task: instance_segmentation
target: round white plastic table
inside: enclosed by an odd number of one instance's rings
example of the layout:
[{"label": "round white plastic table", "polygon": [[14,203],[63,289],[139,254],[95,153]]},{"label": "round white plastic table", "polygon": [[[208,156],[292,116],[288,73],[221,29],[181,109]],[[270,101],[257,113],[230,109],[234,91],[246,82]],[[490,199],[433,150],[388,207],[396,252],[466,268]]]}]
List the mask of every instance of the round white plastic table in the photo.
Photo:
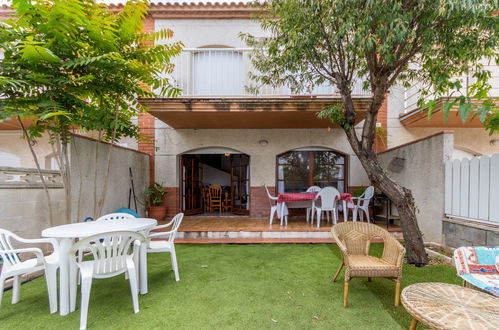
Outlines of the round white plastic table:
[{"label": "round white plastic table", "polygon": [[[132,231],[141,233],[147,235],[148,231],[158,224],[155,219],[141,218],[134,218],[134,219],[95,221],[89,222],[68,224],[44,229],[41,234],[45,237],[58,239],[60,251],[60,315],[68,315],[70,310],[69,301],[69,251],[76,238],[83,238],[102,233],[116,231]],[[140,248],[139,267],[139,282],[141,294],[146,294],[148,290],[147,285],[147,244],[142,244]]]}]

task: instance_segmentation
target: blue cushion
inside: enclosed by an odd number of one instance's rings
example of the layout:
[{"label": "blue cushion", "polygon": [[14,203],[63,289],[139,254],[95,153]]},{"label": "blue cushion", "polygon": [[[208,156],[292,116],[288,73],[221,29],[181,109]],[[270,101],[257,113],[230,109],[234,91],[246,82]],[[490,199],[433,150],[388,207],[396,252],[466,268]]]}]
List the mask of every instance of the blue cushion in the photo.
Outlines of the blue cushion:
[{"label": "blue cushion", "polygon": [[140,216],[134,211],[128,208],[118,208],[120,209],[116,210],[116,213],[126,213],[131,215],[137,218]]}]

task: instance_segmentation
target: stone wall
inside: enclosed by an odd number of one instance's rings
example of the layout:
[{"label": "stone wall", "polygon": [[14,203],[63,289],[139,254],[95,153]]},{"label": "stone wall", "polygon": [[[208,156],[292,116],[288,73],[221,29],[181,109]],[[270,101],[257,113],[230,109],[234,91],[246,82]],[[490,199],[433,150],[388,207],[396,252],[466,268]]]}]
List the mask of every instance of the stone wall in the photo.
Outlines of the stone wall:
[{"label": "stone wall", "polygon": [[[144,199],[144,193],[149,185],[149,155],[138,151],[117,146],[112,147],[105,143],[99,143],[86,137],[74,136],[71,146],[71,171],[72,193],[74,197],[72,201],[72,221],[80,221],[87,217],[97,217],[103,214],[114,212],[119,208],[128,206],[129,190],[131,186],[129,168],[132,169],[135,192],[137,199],[138,212],[140,216],[145,216]],[[97,200],[101,200],[103,195],[105,177],[107,170],[107,161],[109,153],[111,156],[109,178],[106,197],[103,203],[102,214],[97,214],[93,197],[97,196]],[[130,208],[134,209],[133,198]],[[94,183],[98,184],[96,189]],[[98,156],[96,161],[96,151]]]},{"label": "stone wall", "polygon": [[448,246],[457,248],[463,246],[499,246],[499,226],[495,225],[484,224],[476,222],[458,219],[454,219],[444,218],[443,223],[443,243]]},{"label": "stone wall", "polygon": [[0,167],[0,228],[9,230],[24,238],[40,238],[42,230],[48,227],[64,224],[65,208],[65,196],[63,187],[59,180],[57,171],[49,171],[43,170],[43,174],[46,175],[46,179],[50,177],[55,182],[49,183],[49,192],[53,214],[53,221],[50,220],[48,202],[44,191],[38,180],[38,174],[36,169],[16,168],[10,168]]},{"label": "stone wall", "polygon": [[423,235],[424,241],[430,241],[440,243],[442,240],[442,219],[444,216],[444,162],[452,158],[453,144],[453,134],[450,132],[444,132],[391,149],[379,154],[379,159],[383,167],[386,168],[390,177],[400,184],[412,190],[417,210],[418,223]]}]

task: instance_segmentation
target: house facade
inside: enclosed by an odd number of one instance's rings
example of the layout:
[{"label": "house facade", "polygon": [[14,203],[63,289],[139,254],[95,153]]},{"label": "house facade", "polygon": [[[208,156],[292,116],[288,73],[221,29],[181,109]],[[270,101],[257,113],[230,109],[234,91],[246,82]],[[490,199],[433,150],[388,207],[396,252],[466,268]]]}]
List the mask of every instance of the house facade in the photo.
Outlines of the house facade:
[{"label": "house facade", "polygon": [[[232,213],[261,217],[268,215],[268,202],[264,186],[268,187],[271,193],[302,191],[312,185],[334,185],[341,191],[351,191],[357,187],[369,185],[369,180],[340,128],[326,120],[317,119],[316,114],[325,105],[340,102],[338,93],[330,85],[319,86],[301,95],[293,95],[287,87],[278,88],[262,87],[256,96],[245,89],[250,83],[247,73],[253,70],[248,55],[251,51],[239,37],[239,32],[250,33],[260,38],[266,34],[252,17],[259,10],[246,4],[217,2],[205,4],[181,3],[152,5],[146,24],[147,31],[156,31],[167,28],[174,30],[173,41],[182,41],[185,45],[184,52],[174,62],[176,66],[171,78],[183,92],[177,99],[159,98],[141,101],[150,108],[149,114],[142,115],[139,120],[142,131],[151,137],[151,142],[138,144],[138,148],[151,154],[154,160],[151,176],[166,186],[169,193],[167,197],[170,215],[182,210],[189,214],[202,213],[202,188],[211,184],[225,185],[232,195]],[[442,112],[437,110],[429,121],[426,113],[417,107],[417,85],[409,90],[399,85],[391,90],[379,114],[378,124],[386,133],[378,138],[376,145],[377,152],[412,142],[451,128],[454,133],[454,157],[496,153],[499,149],[499,143],[494,136],[490,137],[476,118],[463,123],[451,114],[449,121],[444,121]],[[354,87],[354,99],[361,115],[370,97],[369,92],[363,91],[360,85]],[[499,95],[499,73],[496,66],[491,66],[495,73],[492,82],[494,88],[492,92]]]},{"label": "house facade", "polygon": [[[121,145],[150,155],[150,180],[162,183],[168,192],[166,200],[169,217],[181,211],[187,214],[207,214],[206,204],[202,195],[209,185],[222,185],[229,202],[224,214],[246,215],[252,218],[268,217],[269,205],[265,187],[272,193],[303,191],[312,185],[336,187],[344,193],[369,184],[367,176],[341,129],[327,120],[319,119],[316,115],[325,105],[339,103],[340,99],[334,88],[325,84],[299,95],[293,94],[286,86],[279,88],[261,87],[256,95],[246,90],[251,83],[247,74],[253,70],[249,55],[251,51],[238,35],[242,32],[264,37],[266,33],[252,17],[260,10],[244,3],[226,2],[193,3],[189,2],[153,3],[145,22],[145,31],[157,31],[168,28],[174,31],[173,39],[158,42],[182,41],[185,46],[182,55],[174,59],[175,68],[170,77],[182,91],[181,97],[173,99],[160,97],[140,101],[151,109],[148,113],[139,115],[137,121],[142,133],[150,139],[142,141],[122,140]],[[452,113],[445,122],[442,110],[437,109],[429,120],[426,111],[417,107],[418,89],[417,83],[413,88],[395,87],[391,89],[379,113],[378,126],[382,128],[376,142],[376,151],[381,152],[419,141],[444,131],[453,136],[452,152],[445,154],[447,158],[458,158],[499,153],[499,135],[489,136],[477,118],[469,119],[464,123]],[[21,132],[15,122],[0,123],[0,166],[33,167],[28,148],[22,148]],[[360,81],[354,88],[354,101],[361,121],[370,100],[370,92],[362,90]],[[41,167],[49,169],[54,168],[53,151],[43,138],[35,147],[45,157]],[[491,95],[499,96],[499,68],[493,63],[486,63],[493,72]],[[0,15],[10,15],[10,9],[3,7]],[[112,10],[119,10],[123,5],[110,5]]]}]

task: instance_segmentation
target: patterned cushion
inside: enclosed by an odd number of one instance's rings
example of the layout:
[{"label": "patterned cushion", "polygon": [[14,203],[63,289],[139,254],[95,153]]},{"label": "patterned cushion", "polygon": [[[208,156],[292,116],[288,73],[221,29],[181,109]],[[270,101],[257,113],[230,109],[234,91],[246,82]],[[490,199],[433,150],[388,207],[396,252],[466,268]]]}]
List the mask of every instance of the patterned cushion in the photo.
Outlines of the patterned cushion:
[{"label": "patterned cushion", "polygon": [[454,257],[456,268],[459,276],[463,278],[467,282],[475,286],[492,294],[499,296],[499,247],[495,246],[491,246],[489,247],[461,247],[455,250]]},{"label": "patterned cushion", "polygon": [[499,296],[499,275],[471,274],[465,274],[460,276],[467,282],[477,287],[494,295]]}]

